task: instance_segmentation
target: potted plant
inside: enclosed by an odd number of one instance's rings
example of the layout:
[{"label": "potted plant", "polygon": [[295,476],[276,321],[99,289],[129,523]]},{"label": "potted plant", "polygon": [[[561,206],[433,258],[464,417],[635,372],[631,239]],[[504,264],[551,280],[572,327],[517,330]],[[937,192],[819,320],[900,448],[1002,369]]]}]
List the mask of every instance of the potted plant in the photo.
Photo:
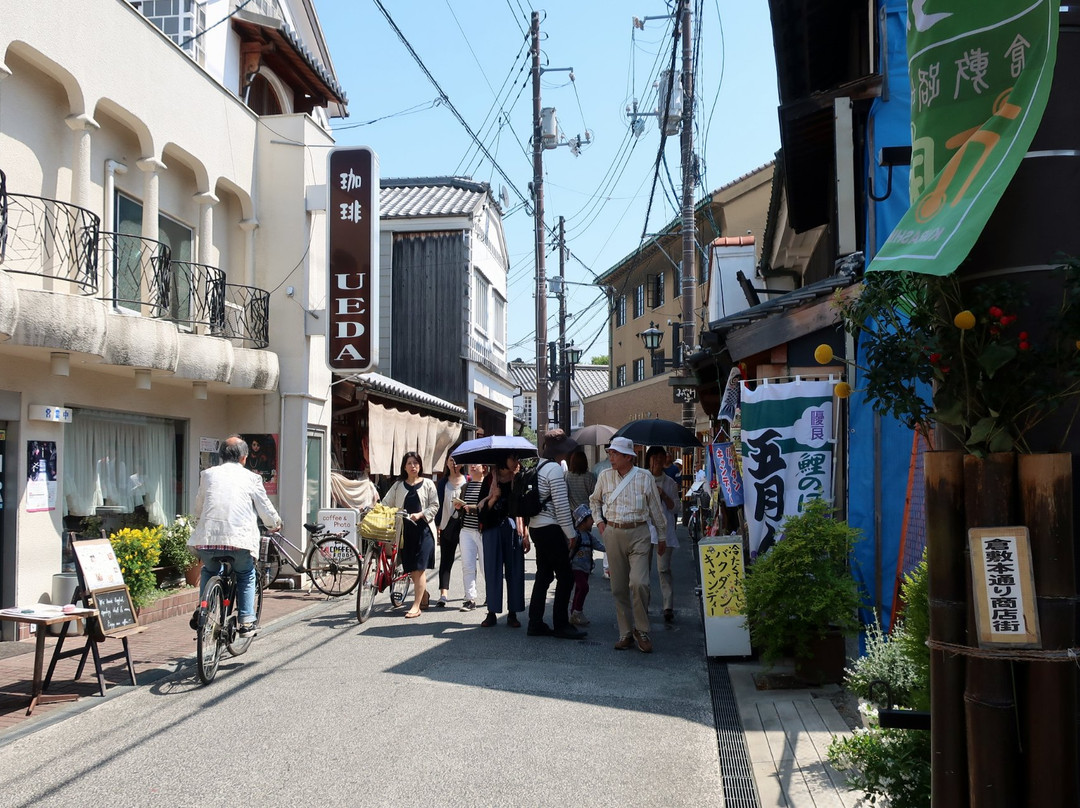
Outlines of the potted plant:
[{"label": "potted plant", "polygon": [[844,663],[844,636],[858,630],[857,610],[861,604],[860,590],[849,569],[849,556],[861,533],[844,522],[832,517],[830,505],[821,499],[810,500],[802,514],[787,518],[783,526],[783,538],[751,565],[746,578],[746,618],[752,641],[766,664],[771,666],[790,653],[796,661],[796,672],[816,681],[840,681]]},{"label": "potted plant", "polygon": [[185,576],[186,582],[190,585],[197,583],[201,564],[200,560],[189,548],[187,542],[190,537],[194,526],[192,517],[177,515],[173,523],[162,528],[161,543],[161,560],[163,564],[173,566]]}]

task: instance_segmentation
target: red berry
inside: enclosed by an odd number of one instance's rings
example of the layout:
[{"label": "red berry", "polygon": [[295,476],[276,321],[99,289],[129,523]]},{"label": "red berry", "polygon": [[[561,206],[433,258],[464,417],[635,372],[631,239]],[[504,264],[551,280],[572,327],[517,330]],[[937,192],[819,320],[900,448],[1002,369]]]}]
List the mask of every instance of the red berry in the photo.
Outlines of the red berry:
[{"label": "red berry", "polygon": [[991,306],[989,309],[989,313],[991,317],[997,318],[1001,318],[1003,313],[999,307],[995,306]]},{"label": "red berry", "polygon": [[1020,351],[1026,351],[1030,349],[1030,344],[1026,341],[1020,341],[1018,346]]}]

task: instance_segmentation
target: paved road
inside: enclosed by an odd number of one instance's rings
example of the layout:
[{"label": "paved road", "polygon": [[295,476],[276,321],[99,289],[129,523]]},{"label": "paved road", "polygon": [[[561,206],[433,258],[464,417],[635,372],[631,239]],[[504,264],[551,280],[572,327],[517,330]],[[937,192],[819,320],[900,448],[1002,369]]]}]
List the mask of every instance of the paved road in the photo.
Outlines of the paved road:
[{"label": "paved road", "polygon": [[483,611],[431,610],[415,621],[385,610],[384,594],[368,624],[357,625],[350,600],[331,602],[261,634],[246,657],[225,661],[213,685],[200,687],[191,669],[38,731],[0,749],[0,803],[6,806],[164,805],[290,805],[308,801],[327,805],[538,806],[722,806],[717,747],[698,610],[689,593],[694,581],[689,553],[684,548],[674,561],[682,596],[674,627],[654,626],[655,654],[612,650],[617,637],[608,585],[596,571],[586,610],[595,621],[585,642],[526,637],[524,629],[480,628]]}]

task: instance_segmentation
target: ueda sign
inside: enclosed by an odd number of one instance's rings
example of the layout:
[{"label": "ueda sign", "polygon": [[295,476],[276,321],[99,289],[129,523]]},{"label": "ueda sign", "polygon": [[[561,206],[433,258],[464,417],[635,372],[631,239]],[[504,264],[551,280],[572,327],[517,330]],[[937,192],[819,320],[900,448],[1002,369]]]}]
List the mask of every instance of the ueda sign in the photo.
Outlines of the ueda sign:
[{"label": "ueda sign", "polygon": [[377,368],[378,316],[379,169],[377,155],[368,146],[331,149],[329,157],[327,218],[328,228],[327,362],[332,371],[364,372]]}]

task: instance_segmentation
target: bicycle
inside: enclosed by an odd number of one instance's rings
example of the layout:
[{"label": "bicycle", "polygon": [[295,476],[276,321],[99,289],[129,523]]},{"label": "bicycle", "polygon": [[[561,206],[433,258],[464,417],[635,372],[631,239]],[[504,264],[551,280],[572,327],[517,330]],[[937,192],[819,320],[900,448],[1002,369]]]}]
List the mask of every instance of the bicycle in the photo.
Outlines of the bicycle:
[{"label": "bicycle", "polygon": [[708,525],[711,518],[710,512],[707,506],[709,496],[699,491],[694,494],[689,510],[689,516],[686,523],[690,540],[696,544],[702,536],[704,531],[704,527]]},{"label": "bicycle", "polygon": [[397,608],[406,602],[412,583],[411,574],[404,571],[398,560],[402,526],[400,521],[405,511],[399,510],[395,520],[397,534],[394,541],[365,540],[365,549],[356,600],[356,615],[359,623],[364,623],[371,615],[376,595],[389,588],[390,592],[391,609]]},{"label": "bicycle", "polygon": [[334,533],[328,531],[325,525],[305,523],[304,527],[310,534],[311,545],[307,551],[303,564],[297,564],[283,545],[287,545],[299,554],[302,550],[278,531],[264,532],[260,561],[264,564],[262,586],[267,589],[280,575],[283,556],[299,573],[308,575],[313,585],[321,592],[330,597],[348,595],[356,588],[360,580],[361,556],[355,545],[346,538],[350,530]]},{"label": "bicycle", "polygon": [[[197,651],[198,675],[203,684],[209,684],[215,676],[219,665],[223,647],[233,656],[245,654],[254,638],[254,633],[240,636],[240,619],[237,600],[237,579],[233,568],[234,556],[222,555],[212,559],[219,564],[219,571],[209,579],[199,607],[197,636]],[[257,563],[255,603],[256,624],[260,618],[263,600],[262,571]]]}]

